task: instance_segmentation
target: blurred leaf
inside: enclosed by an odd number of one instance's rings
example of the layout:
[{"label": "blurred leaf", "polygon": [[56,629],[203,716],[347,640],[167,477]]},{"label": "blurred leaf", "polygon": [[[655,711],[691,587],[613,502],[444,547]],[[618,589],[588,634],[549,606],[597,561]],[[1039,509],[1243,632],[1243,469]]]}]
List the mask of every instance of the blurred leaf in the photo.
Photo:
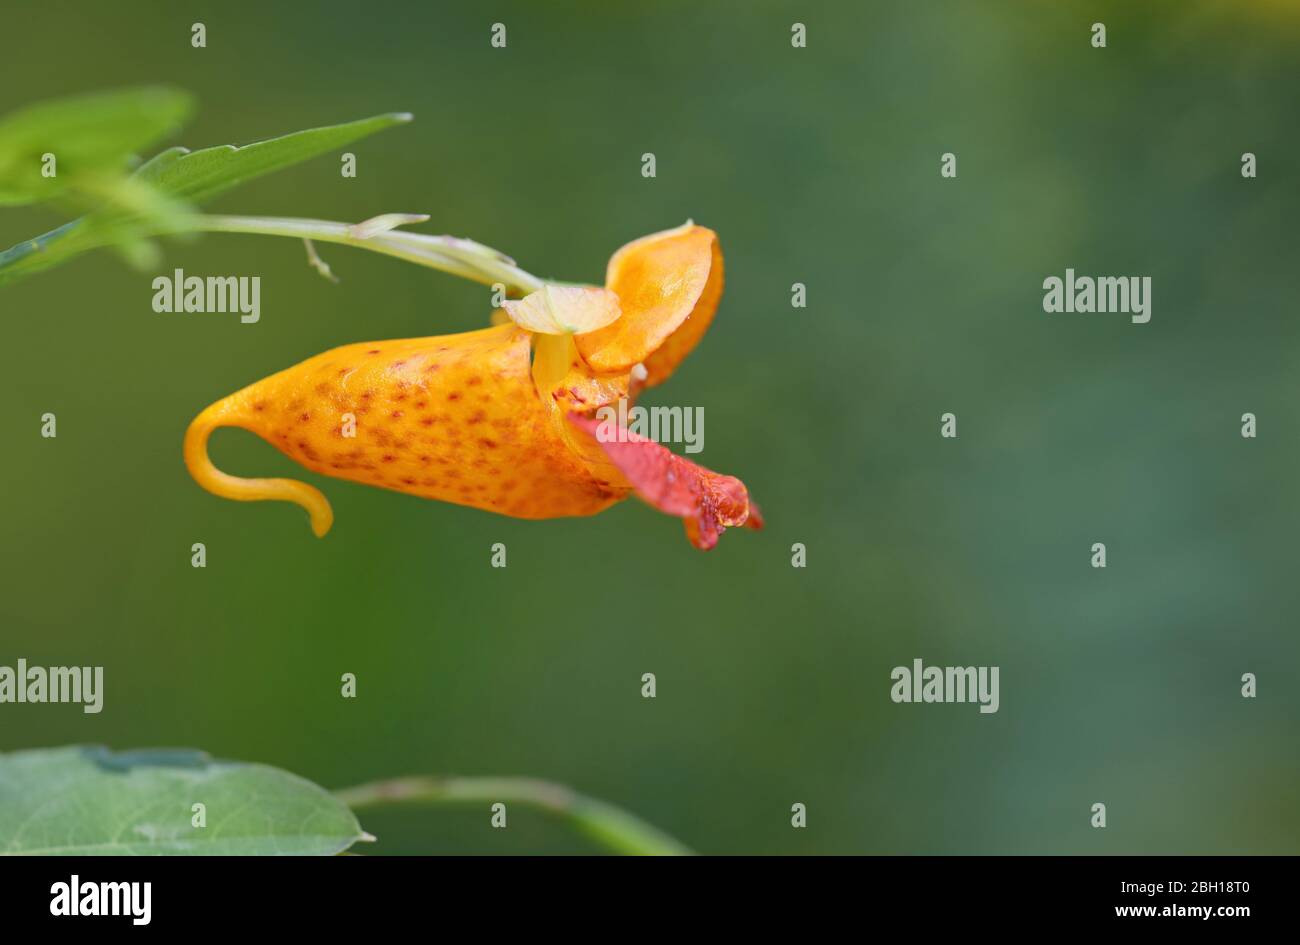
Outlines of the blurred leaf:
[{"label": "blurred leaf", "polygon": [[[128,172],[130,160],[141,150],[179,127],[191,113],[193,101],[187,92],[168,88],[148,87],[64,98],[32,105],[0,119],[0,206],[25,204],[45,200],[63,193],[87,175]],[[56,157],[56,176],[42,177],[42,156],[48,152]]]},{"label": "blurred leaf", "polygon": [[[365,835],[349,808],[317,785],[282,770],[261,765],[213,760],[201,752],[185,749],[113,753],[106,748],[75,746],[0,754],[0,854],[24,855],[331,855],[345,850]],[[207,827],[192,827],[192,804],[205,804]]]},{"label": "blurred leaf", "polygon": [[[240,147],[220,146],[192,152],[178,146],[160,153],[140,167],[130,180],[149,186],[160,199],[198,203],[246,181],[340,147],[384,129],[412,120],[407,113],[390,113],[348,123],[310,129]],[[144,235],[184,232],[187,226],[182,214],[142,215],[139,210],[123,206],[119,198],[113,205],[0,253],[0,283],[53,266],[77,254],[98,247],[123,242],[137,242]]]}]

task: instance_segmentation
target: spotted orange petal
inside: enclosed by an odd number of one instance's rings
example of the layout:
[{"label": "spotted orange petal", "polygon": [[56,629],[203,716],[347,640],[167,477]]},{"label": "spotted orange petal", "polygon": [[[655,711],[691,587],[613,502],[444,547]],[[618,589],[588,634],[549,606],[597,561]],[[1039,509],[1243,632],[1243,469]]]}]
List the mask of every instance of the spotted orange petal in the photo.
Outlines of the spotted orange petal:
[{"label": "spotted orange petal", "polygon": [[623,315],[609,326],[576,337],[578,348],[587,364],[598,373],[629,371],[640,362],[646,369],[645,387],[663,382],[704,335],[715,313],[723,288],[722,257],[716,233],[705,227],[691,224],[647,236],[623,246],[612,256],[607,267],[606,288],[617,294]]}]

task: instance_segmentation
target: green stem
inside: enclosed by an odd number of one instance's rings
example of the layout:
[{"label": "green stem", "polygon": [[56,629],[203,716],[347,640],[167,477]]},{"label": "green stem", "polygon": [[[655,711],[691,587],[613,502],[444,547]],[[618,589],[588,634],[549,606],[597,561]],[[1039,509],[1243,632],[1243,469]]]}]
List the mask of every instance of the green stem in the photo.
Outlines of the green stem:
[{"label": "green stem", "polygon": [[635,855],[689,855],[691,851],[676,840],[635,816],[609,803],[580,794],[562,785],[531,778],[487,777],[480,778],[414,776],[369,783],[336,791],[334,795],[356,810],[403,802],[437,804],[475,802],[484,803],[515,803],[537,808],[567,820],[578,830],[614,852]]},{"label": "green stem", "polygon": [[518,267],[510,258],[495,250],[469,240],[389,229],[368,236],[357,234],[360,227],[338,222],[307,219],[251,216],[200,215],[187,222],[189,230],[274,235],[347,245],[382,253],[489,285],[502,282],[508,291],[526,294],[542,287],[544,281]]}]

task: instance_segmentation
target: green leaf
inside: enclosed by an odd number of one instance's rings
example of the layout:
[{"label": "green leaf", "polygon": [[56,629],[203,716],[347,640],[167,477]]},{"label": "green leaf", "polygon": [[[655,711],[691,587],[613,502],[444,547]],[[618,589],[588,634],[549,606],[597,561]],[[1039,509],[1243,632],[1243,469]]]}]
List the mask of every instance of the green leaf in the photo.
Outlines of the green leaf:
[{"label": "green leaf", "polygon": [[[184,91],[159,87],[146,87],[71,97],[35,104],[0,119],[0,206],[32,203],[59,195],[89,175],[124,174],[137,153],[178,128],[192,111],[193,99]],[[43,154],[55,155],[56,176],[42,176]]]},{"label": "green leaf", "polygon": [[[411,121],[408,113],[389,113],[343,124],[310,129],[240,147],[220,146],[192,152],[178,146],[160,153],[139,168],[130,181],[147,185],[163,200],[198,203],[246,181],[330,151],[384,129]],[[143,236],[186,231],[184,214],[143,215],[134,213],[117,199],[111,206],[0,253],[0,284],[57,264],[83,252],[106,245],[137,242]]]},{"label": "green leaf", "polygon": [[198,203],[240,183],[332,150],[392,126],[409,122],[412,117],[409,113],[390,113],[348,123],[305,130],[239,147],[227,145],[190,152],[183,148],[172,148],[156,156],[136,171],[138,178],[159,188],[167,195]]},{"label": "green leaf", "polygon": [[[188,749],[114,752],[102,747],[73,746],[0,754],[0,854],[17,855],[65,854],[70,855],[327,855],[340,853],[365,836],[350,808],[317,785],[282,770],[257,764],[213,760],[201,752]],[[206,827],[192,827],[194,804],[205,805]]]}]

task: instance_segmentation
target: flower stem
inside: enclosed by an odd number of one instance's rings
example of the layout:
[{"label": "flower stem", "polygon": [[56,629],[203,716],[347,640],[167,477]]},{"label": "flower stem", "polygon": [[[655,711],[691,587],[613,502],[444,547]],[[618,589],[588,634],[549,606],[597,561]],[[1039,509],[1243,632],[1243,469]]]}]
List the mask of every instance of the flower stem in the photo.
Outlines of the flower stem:
[{"label": "flower stem", "polygon": [[[199,215],[188,222],[188,229],[205,231],[274,235],[347,245],[382,253],[489,285],[501,282],[510,293],[526,294],[542,287],[544,281],[518,267],[508,256],[473,241],[451,237],[399,231],[391,227],[367,234],[366,224],[353,225],[330,221],[294,218],[217,215]],[[407,217],[406,222],[423,218]]]},{"label": "flower stem", "polygon": [[403,802],[435,804],[476,802],[487,803],[515,803],[539,809],[565,819],[581,832],[613,852],[634,855],[689,855],[691,851],[676,840],[635,816],[606,802],[580,794],[562,785],[531,778],[485,777],[480,778],[413,776],[369,783],[336,791],[334,795],[356,810]]}]

